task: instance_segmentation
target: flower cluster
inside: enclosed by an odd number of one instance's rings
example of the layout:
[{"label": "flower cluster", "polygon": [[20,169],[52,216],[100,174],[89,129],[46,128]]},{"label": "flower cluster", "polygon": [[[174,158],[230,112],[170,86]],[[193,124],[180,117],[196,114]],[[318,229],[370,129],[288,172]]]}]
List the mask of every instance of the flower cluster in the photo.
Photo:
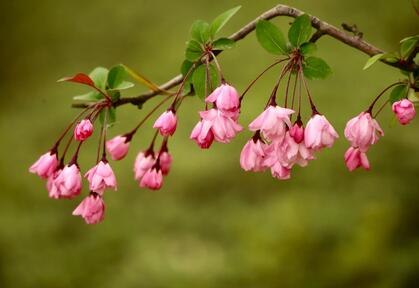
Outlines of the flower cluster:
[{"label": "flower cluster", "polygon": [[[55,199],[71,199],[79,196],[82,190],[83,177],[77,160],[81,145],[93,135],[95,121],[102,115],[96,164],[83,175],[89,185],[89,193],[73,211],[73,215],[80,216],[89,224],[95,224],[103,221],[105,212],[104,193],[108,189],[117,190],[117,180],[107,158],[108,154],[112,160],[121,160],[127,155],[133,136],[151,115],[169,99],[173,99],[172,103],[155,121],[152,127],[156,130],[148,149],[139,152],[134,161],[134,178],[140,187],[155,190],[162,188],[164,177],[171,171],[172,157],[168,149],[168,141],[175,134],[178,121],[177,112],[186,95],[182,95],[183,88],[191,71],[196,68],[193,64],[176,93],[171,93],[155,107],[129,132],[107,140],[107,115],[114,104],[111,97],[95,86],[93,80],[81,73],[65,80],[81,83],[92,86],[103,94],[104,99],[88,106],[65,130],[56,142],[52,149],[43,155],[28,170],[45,180],[49,197]],[[304,56],[295,48],[288,58],[276,62],[268,68],[287,60],[279,75],[278,79],[263,111],[247,127],[254,134],[242,148],[240,156],[240,166],[246,171],[261,172],[269,169],[273,177],[283,180],[291,178],[291,171],[295,166],[306,167],[310,161],[316,159],[315,155],[325,148],[331,148],[339,137],[337,132],[323,114],[319,113],[308,88],[303,70]],[[204,56],[207,69],[211,58],[216,62],[221,84],[213,90],[207,78],[205,93],[205,109],[199,110],[200,120],[191,131],[190,138],[202,149],[209,149],[214,142],[229,143],[243,129],[238,120],[241,110],[243,97],[253,84],[266,70],[240,95],[235,88],[226,82],[214,54],[209,49]],[[344,134],[350,145],[344,156],[347,168],[352,171],[359,167],[370,168],[367,152],[384,134],[376,119],[381,109],[375,115],[371,114],[375,104],[387,88],[373,102],[367,110],[347,122]],[[401,124],[406,126],[416,115],[413,103],[404,98],[392,103],[392,110]],[[302,112],[302,85],[312,112],[304,125]],[[283,107],[277,104],[277,92],[281,81],[288,74]],[[64,161],[73,140],[78,144],[73,155],[68,162]],[[59,157],[58,148],[67,134],[71,134],[68,141]],[[288,101],[291,79],[294,79],[291,101]],[[161,137],[161,145],[159,149],[154,149],[157,137]],[[74,133],[68,133],[72,127]]]},{"label": "flower cluster", "polygon": [[206,99],[206,103],[212,104],[213,108],[199,112],[201,119],[196,125],[192,131],[190,138],[194,140],[201,148],[206,149],[210,147],[214,141],[222,143],[228,143],[242,130],[242,126],[238,123],[238,119],[240,112],[240,102],[238,94],[235,88],[225,83],[215,89]]},{"label": "flower cluster", "polygon": [[[384,136],[384,132],[378,123],[375,118],[378,115],[372,116],[372,109],[376,101],[375,100],[368,110],[361,113],[347,122],[345,130],[345,138],[349,141],[351,146],[349,147],[344,156],[345,163],[349,171],[352,171],[359,167],[361,167],[367,170],[370,168],[370,164],[366,154],[370,147],[378,141],[380,137]],[[392,103],[392,110],[402,126],[408,124],[416,115],[415,109],[413,103],[407,99],[403,99]],[[382,95],[380,94],[377,99]]]}]

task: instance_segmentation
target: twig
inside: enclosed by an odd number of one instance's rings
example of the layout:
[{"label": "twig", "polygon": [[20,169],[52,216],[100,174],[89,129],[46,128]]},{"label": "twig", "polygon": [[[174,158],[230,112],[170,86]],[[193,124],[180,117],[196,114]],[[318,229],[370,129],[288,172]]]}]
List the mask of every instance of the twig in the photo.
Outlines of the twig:
[{"label": "twig", "polygon": [[[317,30],[309,41],[314,42],[324,35],[328,35],[343,43],[356,49],[370,56],[372,56],[380,53],[384,53],[384,51],[363,40],[358,36],[354,36],[350,35],[336,27],[314,16],[310,15],[312,24]],[[262,19],[267,20],[280,16],[287,16],[295,18],[306,13],[302,11],[290,6],[280,4],[265,12],[252,21],[247,24],[229,37],[232,40],[236,42],[244,38],[253,31],[255,30],[257,22]],[[115,107],[129,103],[135,105],[140,106],[151,98],[161,93],[161,91],[149,91],[137,96],[122,98],[113,103]],[[387,62],[386,60],[382,59],[381,61],[386,64],[406,71],[413,71],[419,68],[413,61],[402,61],[394,63]],[[184,77],[180,74],[160,86],[160,90],[168,90],[180,84]],[[79,103],[72,106],[74,107],[86,107],[87,103]]]}]

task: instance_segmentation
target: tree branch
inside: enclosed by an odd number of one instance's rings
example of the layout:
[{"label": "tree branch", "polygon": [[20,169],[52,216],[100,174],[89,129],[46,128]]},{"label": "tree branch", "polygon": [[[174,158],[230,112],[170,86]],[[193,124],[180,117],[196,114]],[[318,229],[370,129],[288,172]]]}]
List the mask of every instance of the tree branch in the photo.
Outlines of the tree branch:
[{"label": "tree branch", "polygon": [[[312,24],[313,27],[317,29],[316,33],[314,33],[310,41],[314,42],[324,35],[328,35],[343,43],[356,49],[370,56],[385,52],[360,38],[362,37],[350,35],[336,27],[314,16],[310,15]],[[230,36],[229,38],[236,42],[244,38],[253,31],[255,30],[257,22],[262,19],[267,20],[281,16],[287,16],[295,18],[306,13],[302,11],[290,6],[280,4],[265,12]],[[139,106],[151,98],[162,93],[159,91],[149,91],[137,96],[121,98],[113,104],[115,107],[129,103]],[[384,60],[380,60],[385,64],[407,71],[413,71],[419,68],[413,61],[400,61],[396,63],[391,63]],[[180,84],[184,77],[180,74],[160,86],[160,90],[168,90]],[[83,102],[79,104],[73,105],[73,107],[87,107]]]}]

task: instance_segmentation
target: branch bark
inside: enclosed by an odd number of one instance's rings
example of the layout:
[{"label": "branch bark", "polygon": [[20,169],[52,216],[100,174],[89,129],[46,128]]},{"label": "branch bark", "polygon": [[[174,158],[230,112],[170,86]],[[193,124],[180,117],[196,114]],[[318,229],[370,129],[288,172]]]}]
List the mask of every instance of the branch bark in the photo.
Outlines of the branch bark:
[{"label": "branch bark", "polygon": [[[322,36],[327,35],[370,56],[372,56],[380,53],[384,53],[384,51],[367,42],[360,37],[350,35],[336,27],[310,14],[312,25],[317,30],[310,41],[315,42]],[[287,16],[295,18],[306,13],[302,11],[290,6],[280,4],[265,12],[230,36],[229,38],[236,42],[244,38],[253,31],[255,30],[257,22],[262,19],[267,20],[281,16]],[[134,97],[126,97],[120,99],[114,103],[115,107],[129,103],[135,105],[141,105],[148,100],[153,97],[160,94],[160,91],[149,91]],[[380,60],[385,64],[407,71],[413,71],[419,68],[413,61],[400,61],[396,63],[391,63],[384,60]],[[180,84],[184,77],[180,74],[160,86],[160,90],[168,90]],[[85,104],[77,104],[72,107],[85,107]]]}]

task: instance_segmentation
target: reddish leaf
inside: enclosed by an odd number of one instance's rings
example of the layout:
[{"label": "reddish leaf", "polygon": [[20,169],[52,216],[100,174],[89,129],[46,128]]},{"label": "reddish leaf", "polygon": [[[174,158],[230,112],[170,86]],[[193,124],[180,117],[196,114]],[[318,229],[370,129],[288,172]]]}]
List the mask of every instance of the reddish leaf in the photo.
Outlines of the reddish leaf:
[{"label": "reddish leaf", "polygon": [[82,73],[79,73],[74,76],[69,77],[65,77],[59,80],[58,81],[58,82],[62,82],[64,81],[69,82],[73,82],[83,84],[90,86],[95,87],[95,85],[92,79],[87,75]]}]

